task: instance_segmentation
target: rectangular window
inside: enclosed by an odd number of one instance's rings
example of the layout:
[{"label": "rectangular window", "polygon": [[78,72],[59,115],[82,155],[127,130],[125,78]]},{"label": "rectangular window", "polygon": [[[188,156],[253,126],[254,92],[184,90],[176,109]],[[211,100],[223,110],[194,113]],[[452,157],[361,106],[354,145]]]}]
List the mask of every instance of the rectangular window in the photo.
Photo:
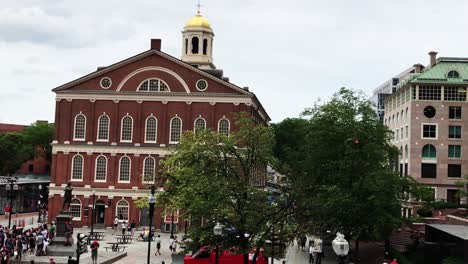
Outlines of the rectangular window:
[{"label": "rectangular window", "polygon": [[461,119],[461,107],[455,106],[450,106],[449,109],[449,119],[453,119],[457,120]]},{"label": "rectangular window", "polygon": [[461,146],[459,145],[449,145],[448,148],[448,157],[451,158],[461,158]]},{"label": "rectangular window", "polygon": [[405,127],[406,140],[407,139],[409,138],[409,128],[407,124]]},{"label": "rectangular window", "polygon": [[447,202],[449,203],[460,204],[460,198],[458,194],[459,191],[456,189],[447,189]]},{"label": "rectangular window", "polygon": [[437,174],[437,165],[435,164],[430,164],[424,163],[422,164],[421,165],[421,177],[424,178],[436,178]]},{"label": "rectangular window", "polygon": [[[444,100],[447,101],[466,101],[466,94],[466,90],[465,87],[444,87]],[[459,92],[461,91],[465,91],[465,92]]]},{"label": "rectangular window", "polygon": [[423,124],[423,138],[437,138],[437,125],[433,124]]},{"label": "rectangular window", "polygon": [[461,165],[459,164],[448,164],[448,177],[459,178],[461,178]]},{"label": "rectangular window", "polygon": [[400,130],[400,137],[402,141],[404,138],[404,129],[403,126]]},{"label": "rectangular window", "polygon": [[416,91],[416,87],[414,86],[411,87],[412,93],[412,99],[415,100],[416,100],[416,95],[417,95]]},{"label": "rectangular window", "polygon": [[419,86],[419,100],[441,100],[441,88],[440,86],[428,85],[422,85],[424,86]]},{"label": "rectangular window", "polygon": [[449,126],[449,139],[461,139],[461,132],[462,130],[461,126]]},{"label": "rectangular window", "polygon": [[399,141],[399,129],[396,129],[396,141]]}]

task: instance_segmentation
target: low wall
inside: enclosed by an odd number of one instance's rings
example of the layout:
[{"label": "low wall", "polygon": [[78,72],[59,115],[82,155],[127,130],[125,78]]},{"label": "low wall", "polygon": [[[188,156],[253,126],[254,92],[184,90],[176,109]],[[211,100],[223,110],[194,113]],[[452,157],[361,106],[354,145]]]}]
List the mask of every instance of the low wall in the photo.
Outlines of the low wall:
[{"label": "low wall", "polygon": [[451,215],[447,215],[449,216],[446,216],[446,222],[447,224],[462,225],[468,226],[468,219],[455,216]]}]

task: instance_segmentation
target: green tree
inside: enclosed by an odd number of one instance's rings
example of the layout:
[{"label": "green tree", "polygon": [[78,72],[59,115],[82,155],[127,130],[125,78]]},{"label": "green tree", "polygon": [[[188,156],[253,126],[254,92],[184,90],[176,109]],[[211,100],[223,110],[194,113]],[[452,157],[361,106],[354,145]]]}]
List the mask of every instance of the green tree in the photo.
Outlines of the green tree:
[{"label": "green tree", "polygon": [[34,146],[34,151],[36,156],[40,156],[51,162],[52,156],[52,148],[51,143],[53,139],[54,133],[54,125],[46,122],[37,122],[26,127],[22,132],[24,136],[25,143]]},{"label": "green tree", "polygon": [[[240,131],[231,133],[229,137],[211,131],[199,132],[195,134],[191,132],[185,133],[175,153],[165,161],[163,171],[167,180],[164,187],[165,191],[161,198],[166,205],[171,208],[182,208],[191,216],[190,237],[199,245],[221,242],[224,246],[236,248],[244,257],[244,263],[248,263],[248,252],[254,247],[260,247],[271,234],[273,227],[280,225],[288,211],[288,205],[285,197],[281,197],[273,204],[268,204],[268,193],[261,188],[256,187],[265,171],[265,165],[273,160],[272,149],[274,142],[273,134],[270,128],[262,125],[256,125],[247,115],[240,115],[235,123]],[[213,227],[218,221],[225,226],[225,232],[220,242],[213,234]]]},{"label": "green tree", "polygon": [[13,174],[21,167],[22,163],[32,158],[33,157],[34,149],[31,145],[26,143],[23,134],[14,132],[12,133],[0,134],[0,174],[9,176]]},{"label": "green tree", "polygon": [[397,227],[401,224],[400,207],[405,192],[414,192],[416,184],[410,177],[400,177],[389,169],[389,164],[398,151],[391,143],[392,133],[379,120],[371,104],[364,95],[343,88],[326,104],[318,104],[303,113],[303,119],[288,119],[274,126],[277,138],[286,138],[286,140],[277,140],[276,151],[280,166],[290,181],[297,207],[295,214],[298,225],[304,228],[306,232],[322,233],[328,230],[344,232],[348,239],[355,239],[357,252],[360,240],[376,240],[386,238]]}]

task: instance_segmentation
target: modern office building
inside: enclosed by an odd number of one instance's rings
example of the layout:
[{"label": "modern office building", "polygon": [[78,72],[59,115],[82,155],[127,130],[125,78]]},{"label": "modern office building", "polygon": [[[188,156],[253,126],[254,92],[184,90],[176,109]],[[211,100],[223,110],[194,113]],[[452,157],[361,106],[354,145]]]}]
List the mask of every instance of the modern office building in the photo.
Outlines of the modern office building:
[{"label": "modern office building", "polygon": [[[228,135],[237,129],[234,118],[236,113],[247,112],[259,123],[267,124],[270,119],[257,97],[248,89],[232,84],[213,63],[213,31],[209,21],[199,12],[185,24],[182,33],[182,55],[179,59],[161,51],[161,40],[152,38],[149,50],[106,67],[100,67],[94,72],[53,89],[56,95],[55,136],[53,143],[53,156],[49,202],[50,214],[53,218],[61,210],[63,198],[63,187],[70,181],[74,189],[71,210],[75,226],[89,225],[91,216],[90,209],[95,198],[95,225],[111,226],[115,217],[144,225],[148,222],[146,211],[136,208],[135,201],[149,193],[148,186],[158,182],[160,161],[172,153],[179,142],[183,131],[203,129],[209,129]],[[156,227],[168,232],[172,227],[172,223],[182,225],[179,221],[178,212],[170,212],[157,207],[155,218]],[[266,169],[259,167],[252,184],[265,188]]]},{"label": "modern office building", "polygon": [[466,93],[468,85],[468,58],[436,57],[437,52],[430,52],[430,64],[425,68],[421,65],[414,65],[415,71],[405,81],[399,82],[394,92],[385,99],[385,107],[384,122],[394,133],[394,144],[399,148],[398,169],[401,175],[411,175],[419,182],[432,187],[436,199],[454,203],[459,203],[457,183],[468,170],[468,128],[465,124],[468,120],[468,105]]}]

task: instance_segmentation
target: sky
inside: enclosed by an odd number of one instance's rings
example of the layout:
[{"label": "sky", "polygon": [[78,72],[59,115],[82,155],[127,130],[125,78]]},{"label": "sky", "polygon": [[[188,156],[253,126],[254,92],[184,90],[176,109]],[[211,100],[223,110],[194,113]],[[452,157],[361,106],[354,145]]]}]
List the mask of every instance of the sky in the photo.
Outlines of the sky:
[{"label": "sky", "polygon": [[[202,14],[210,20],[215,34],[213,53],[215,66],[222,69],[231,82],[242,87],[248,86],[258,97],[275,123],[289,117],[298,117],[303,110],[319,100],[327,100],[342,86],[361,90],[370,96],[377,86],[416,63],[429,64],[428,52],[432,50],[439,52],[438,56],[468,57],[467,19],[468,1],[438,0],[329,0],[325,1],[309,0],[202,0]],[[151,38],[162,38],[162,51],[181,58],[181,31],[185,23],[196,11],[196,0],[131,0],[79,0],[0,0],[0,123],[29,124],[39,120],[54,121],[55,102],[53,88],[94,71],[99,66],[106,66],[148,50]]]}]

